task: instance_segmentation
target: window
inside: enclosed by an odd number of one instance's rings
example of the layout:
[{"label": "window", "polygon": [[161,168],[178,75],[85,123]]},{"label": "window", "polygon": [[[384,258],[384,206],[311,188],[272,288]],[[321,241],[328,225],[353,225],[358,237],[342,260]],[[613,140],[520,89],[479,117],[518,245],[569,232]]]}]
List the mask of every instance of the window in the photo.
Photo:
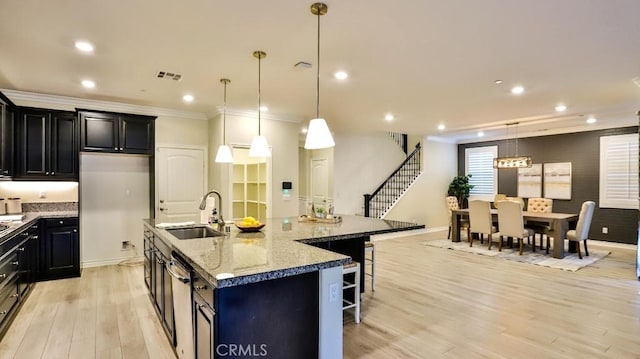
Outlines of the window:
[{"label": "window", "polygon": [[638,134],[629,134],[627,135],[605,136],[600,137],[600,191],[599,200],[601,208],[638,209],[638,169],[639,159]]},{"label": "window", "polygon": [[465,173],[471,176],[469,182],[474,186],[469,193],[472,199],[492,201],[497,191],[497,172],[493,167],[493,161],[497,154],[497,146],[489,146],[485,147],[465,148]]}]

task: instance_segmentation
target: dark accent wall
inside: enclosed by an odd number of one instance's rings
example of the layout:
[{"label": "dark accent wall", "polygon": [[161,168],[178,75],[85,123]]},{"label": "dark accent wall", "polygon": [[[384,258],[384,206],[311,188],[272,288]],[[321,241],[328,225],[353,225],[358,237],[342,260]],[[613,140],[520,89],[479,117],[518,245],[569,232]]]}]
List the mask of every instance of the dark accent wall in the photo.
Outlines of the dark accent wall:
[{"label": "dark accent wall", "polygon": [[[621,209],[599,208],[599,153],[600,143],[598,139],[602,136],[638,133],[638,126],[621,128],[535,137],[522,138],[518,139],[518,151],[520,155],[530,155],[535,163],[572,162],[572,187],[571,200],[554,200],[553,207],[553,212],[579,213],[581,205],[584,201],[591,200],[596,202],[596,208],[592,222],[589,238],[606,241],[635,244],[638,237],[638,212],[634,209]],[[458,145],[458,172],[464,175],[465,167],[465,148],[498,145],[498,156],[505,156],[514,155],[515,149],[514,141],[510,139],[508,154],[505,140],[474,143]],[[498,193],[503,193],[509,196],[517,196],[517,169],[500,169],[498,173]],[[602,234],[602,227],[608,227],[608,234]]]}]

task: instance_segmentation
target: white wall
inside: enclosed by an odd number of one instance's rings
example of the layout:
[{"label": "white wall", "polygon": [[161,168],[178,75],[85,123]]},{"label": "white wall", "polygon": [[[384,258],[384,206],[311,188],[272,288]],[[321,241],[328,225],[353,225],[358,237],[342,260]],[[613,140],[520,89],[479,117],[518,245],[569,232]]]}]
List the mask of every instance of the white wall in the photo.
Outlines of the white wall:
[{"label": "white wall", "polygon": [[399,146],[388,137],[385,132],[378,135],[362,136],[337,134],[334,138],[336,145],[334,149],[334,204],[336,213],[345,214],[363,214],[364,194],[373,192],[402,162],[405,158],[405,154]]},{"label": "white wall", "polygon": [[[83,153],[80,157],[81,170],[80,175],[80,208],[81,214],[80,218],[81,262],[83,267],[105,264],[112,264],[124,259],[137,255],[142,256],[143,247],[142,224],[142,219],[149,217],[149,158],[144,156]],[[131,250],[121,251],[121,241],[129,241],[136,246],[136,252]]]},{"label": "white wall", "polygon": [[385,219],[415,222],[426,225],[427,230],[444,229],[448,228],[448,214],[445,199],[450,181],[457,173],[457,144],[438,142],[425,138],[423,142],[423,172],[413,185],[387,214]]},{"label": "white wall", "polygon": [[[299,181],[298,174],[298,139],[299,123],[283,121],[262,117],[261,122],[261,134],[265,136],[272,150],[271,167],[271,176],[269,180],[271,184],[270,201],[269,201],[271,217],[297,216],[298,212]],[[218,115],[209,121],[209,189],[219,190],[226,202],[229,198],[229,164],[219,164],[214,162],[217,149],[222,141],[222,116]],[[257,133],[258,120],[253,114],[231,114],[227,111],[226,120],[226,140],[228,145],[235,145],[250,146],[253,138]],[[292,182],[292,190],[289,199],[282,198],[282,181]],[[229,205],[224,205],[224,218],[232,218]]]}]

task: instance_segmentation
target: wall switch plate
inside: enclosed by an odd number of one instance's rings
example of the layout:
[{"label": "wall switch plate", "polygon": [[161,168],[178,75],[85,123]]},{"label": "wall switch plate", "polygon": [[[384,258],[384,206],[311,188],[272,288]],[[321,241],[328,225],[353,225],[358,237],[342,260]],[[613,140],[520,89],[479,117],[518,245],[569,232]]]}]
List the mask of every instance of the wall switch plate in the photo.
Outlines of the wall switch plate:
[{"label": "wall switch plate", "polygon": [[608,234],[608,227],[602,227],[602,233],[604,234]]},{"label": "wall switch plate", "polygon": [[331,283],[329,287],[329,300],[330,302],[334,302],[338,301],[339,293],[340,288],[338,283]]},{"label": "wall switch plate", "polygon": [[122,245],[121,250],[125,251],[126,250],[130,249],[132,246],[131,242],[129,241],[121,241]]}]

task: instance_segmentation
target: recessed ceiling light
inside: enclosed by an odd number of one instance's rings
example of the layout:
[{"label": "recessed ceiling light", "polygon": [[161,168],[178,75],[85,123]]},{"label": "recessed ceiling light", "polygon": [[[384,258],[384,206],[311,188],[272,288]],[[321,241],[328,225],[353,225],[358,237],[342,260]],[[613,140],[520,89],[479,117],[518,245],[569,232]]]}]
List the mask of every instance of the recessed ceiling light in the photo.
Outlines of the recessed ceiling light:
[{"label": "recessed ceiling light", "polygon": [[598,121],[597,120],[595,117],[590,117],[585,121],[589,124],[592,124]]},{"label": "recessed ceiling light", "polygon": [[556,104],[555,111],[558,112],[562,112],[566,111],[567,108],[566,105],[562,104],[558,104],[557,106]]},{"label": "recessed ceiling light", "polygon": [[86,41],[76,41],[75,44],[76,49],[83,52],[89,53],[94,51],[94,45]]},{"label": "recessed ceiling light", "polygon": [[189,94],[187,94],[183,96],[183,101],[188,102],[193,102],[194,100],[194,96]]},{"label": "recessed ceiling light", "polygon": [[393,121],[394,119],[394,118],[393,114],[389,114],[391,113],[385,115],[385,120],[388,121]]},{"label": "recessed ceiling light", "polygon": [[348,74],[344,71],[337,71],[336,73],[335,71],[334,77],[339,80],[344,80],[348,78]]},{"label": "recessed ceiling light", "polygon": [[519,95],[524,93],[524,87],[522,86],[516,86],[512,88],[511,89],[511,93],[515,95]]},{"label": "recessed ceiling light", "polygon": [[503,82],[504,81],[497,79],[499,80],[495,80],[494,83],[497,84],[502,84]]},{"label": "recessed ceiling light", "polygon": [[90,80],[82,80],[81,83],[83,87],[88,88],[94,88],[95,86],[95,82]]},{"label": "recessed ceiling light", "polygon": [[483,131],[479,131],[477,134],[478,137],[483,137],[484,136],[484,132]]},{"label": "recessed ceiling light", "polygon": [[438,130],[442,131],[446,128],[444,124],[439,124],[437,128],[438,128]]},{"label": "recessed ceiling light", "polygon": [[260,112],[267,112],[269,110],[267,106],[262,106],[258,109],[260,109]]}]

